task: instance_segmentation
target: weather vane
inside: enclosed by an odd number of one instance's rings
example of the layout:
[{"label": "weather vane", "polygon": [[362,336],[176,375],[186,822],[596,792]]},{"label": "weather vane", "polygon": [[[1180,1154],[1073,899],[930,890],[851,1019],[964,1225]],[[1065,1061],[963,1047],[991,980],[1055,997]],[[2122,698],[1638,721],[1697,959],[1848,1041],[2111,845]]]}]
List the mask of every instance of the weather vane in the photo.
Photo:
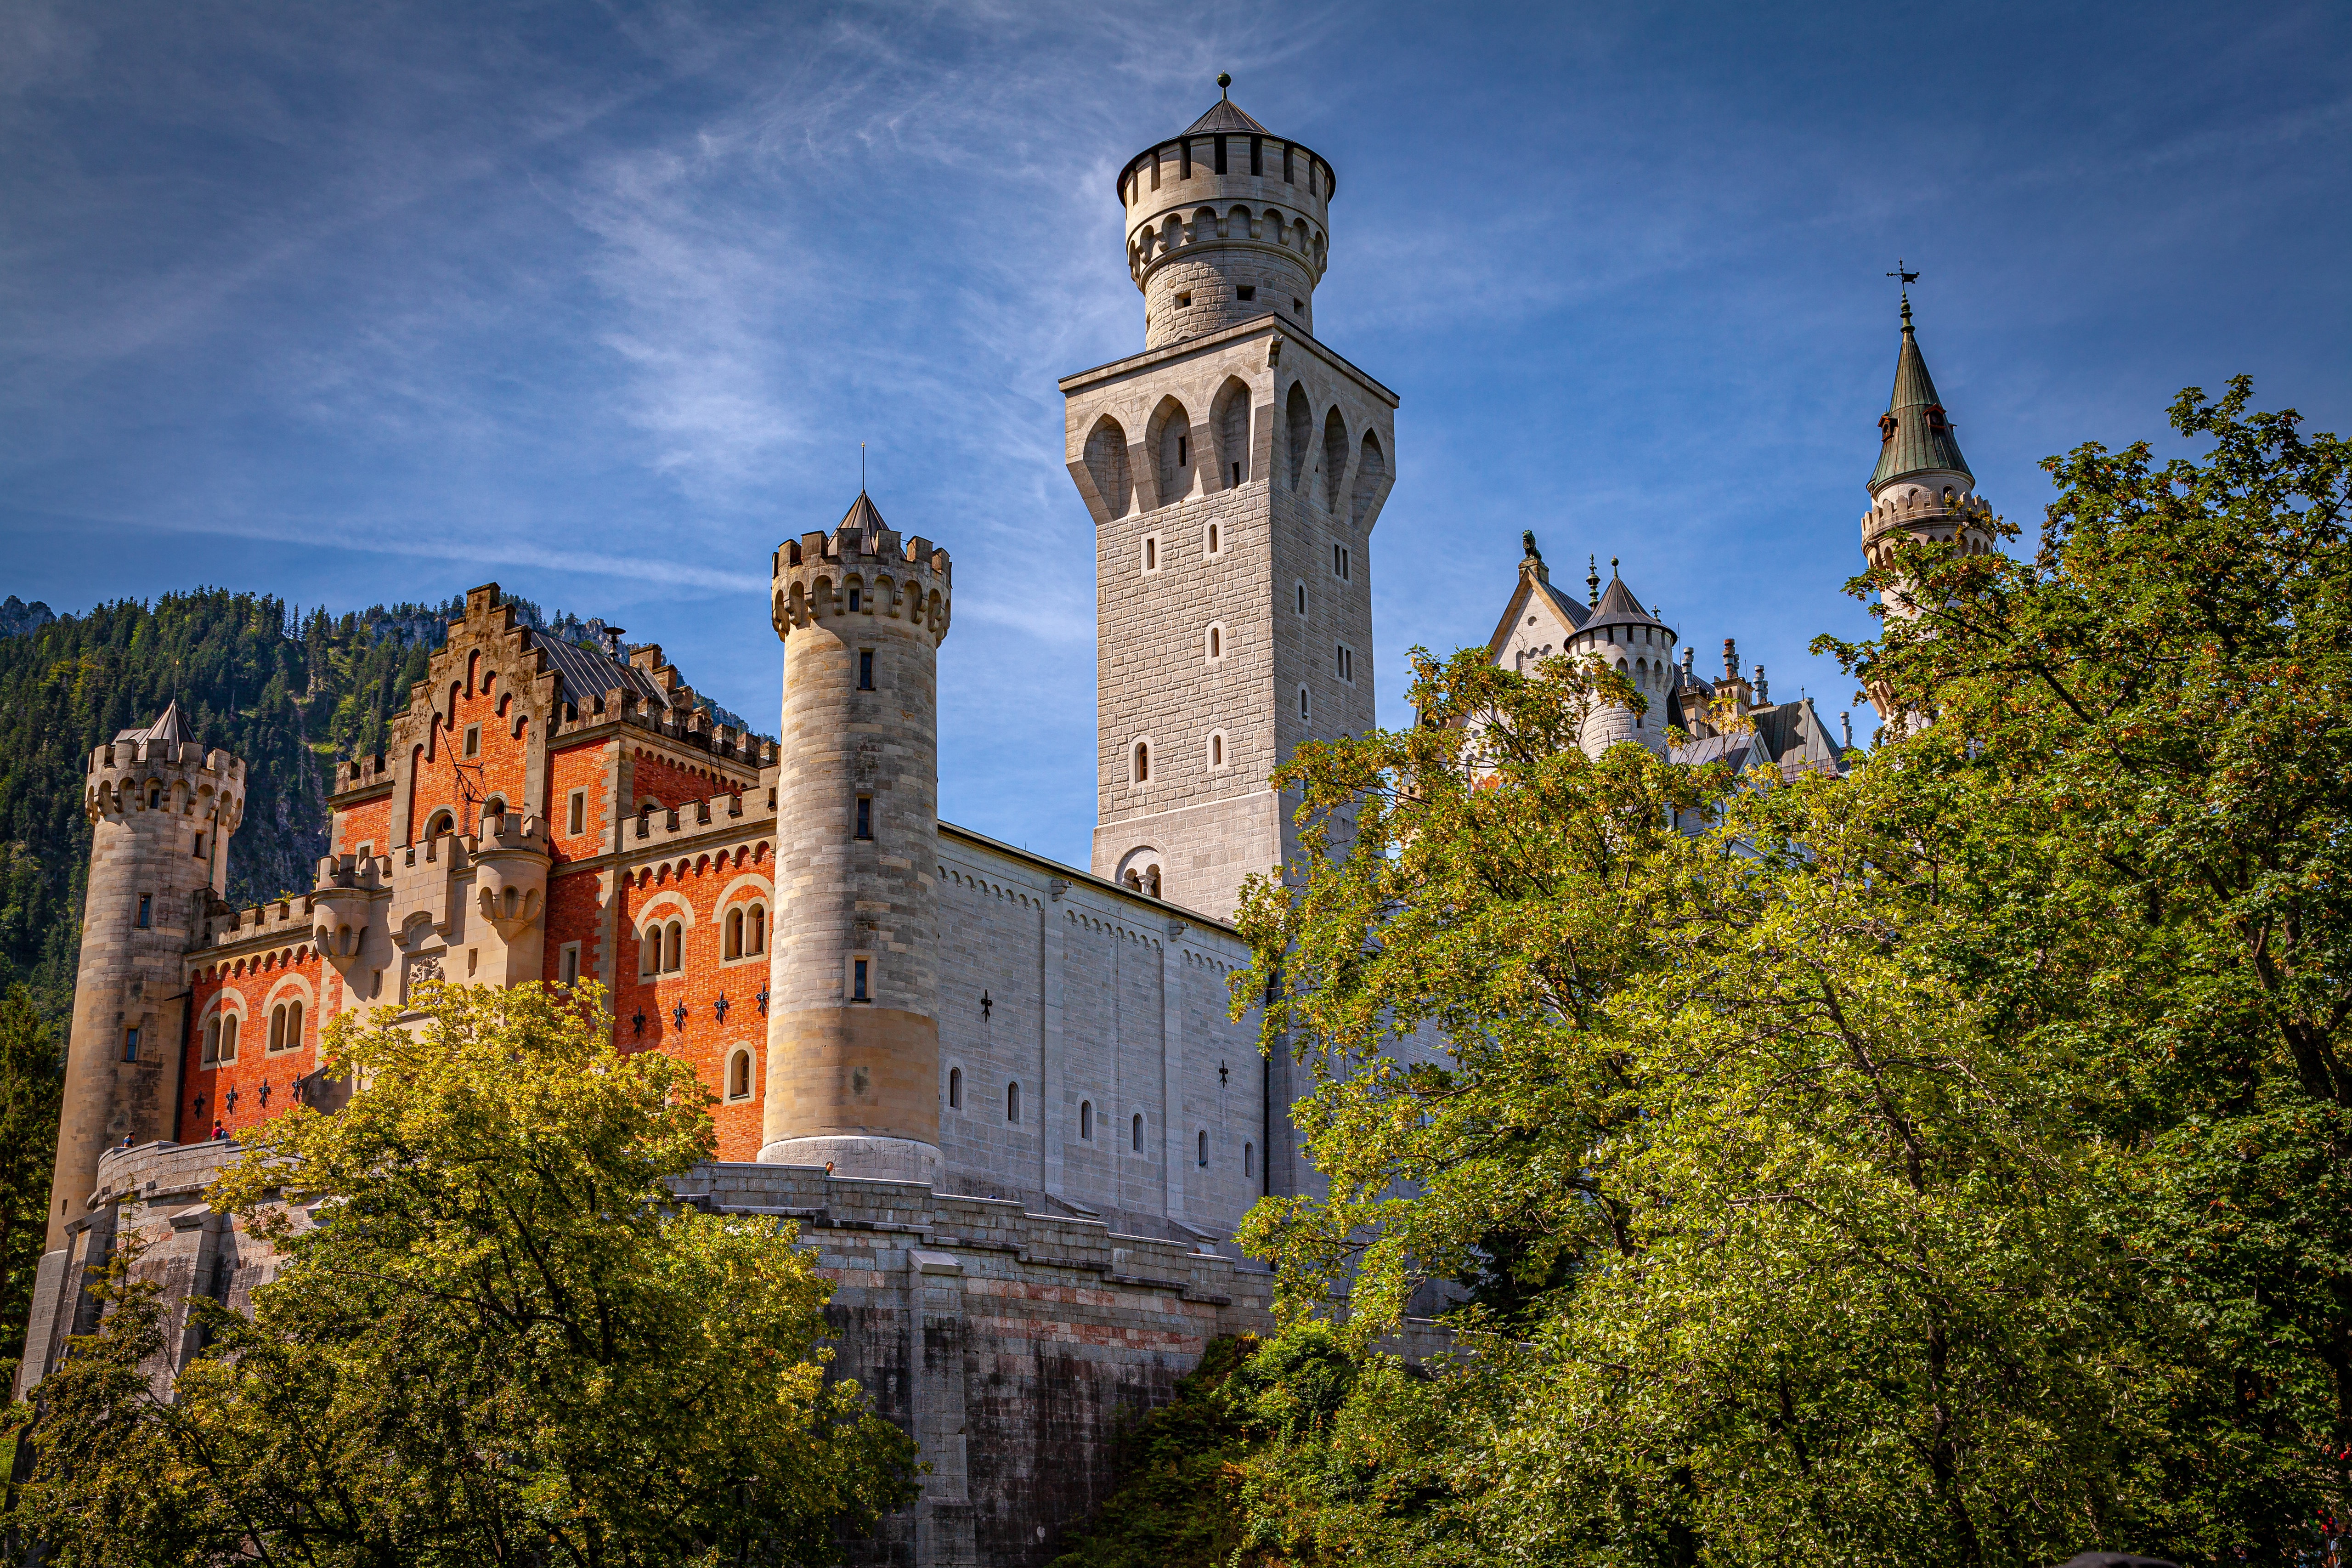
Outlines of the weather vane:
[{"label": "weather vane", "polygon": [[1907,294],[1908,285],[1920,279],[1920,271],[1905,269],[1904,261],[1898,257],[1897,268],[1884,275],[1897,278],[1901,293],[1904,318],[1907,322],[1910,313]]}]

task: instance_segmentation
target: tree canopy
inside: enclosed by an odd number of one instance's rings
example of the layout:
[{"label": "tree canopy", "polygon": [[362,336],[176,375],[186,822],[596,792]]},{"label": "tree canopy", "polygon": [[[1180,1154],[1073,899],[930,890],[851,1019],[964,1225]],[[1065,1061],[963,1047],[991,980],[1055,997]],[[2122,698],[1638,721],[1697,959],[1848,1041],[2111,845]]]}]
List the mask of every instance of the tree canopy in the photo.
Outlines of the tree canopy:
[{"label": "tree canopy", "polygon": [[[1290,1561],[2049,1563],[2094,1545],[2205,1561],[2308,1548],[2318,1512],[2342,1507],[2352,1429],[2352,1224],[2346,1209],[2347,845],[2352,845],[2352,553],[2345,536],[2347,444],[2248,408],[2243,382],[2219,401],[2184,393],[2172,420],[2197,457],[2084,447],[2050,463],[2060,491],[2031,558],[1912,546],[1854,591],[1901,589],[1921,612],[1837,653],[1906,718],[1848,778],[1737,777],[1622,747],[1588,760],[1574,737],[1608,678],[1559,658],[1528,679],[1470,653],[1416,662],[1419,727],[1302,747],[1276,777],[1301,803],[1302,859],[1253,889],[1241,921],[1258,959],[1235,989],[1313,1075],[1297,1120],[1328,1194],[1261,1204],[1244,1240],[1277,1261],[1289,1320],[1332,1319],[1360,1370],[1316,1441],[1264,1449],[1248,1527]],[[1416,1373],[1372,1352],[1374,1338],[1427,1278],[1467,1282],[1460,1355]]]},{"label": "tree canopy", "polygon": [[450,987],[425,997],[423,1027],[337,1020],[327,1041],[333,1063],[362,1085],[340,1113],[298,1109],[267,1125],[215,1187],[211,1201],[280,1238],[281,1270],[253,1293],[250,1319],[200,1299],[190,1309],[207,1342],[163,1398],[142,1366],[163,1343],[154,1294],[124,1262],[105,1326],[45,1381],[28,1437],[34,1460],[10,1520],[64,1565],[261,1561],[321,1565],[794,1563],[835,1561],[836,1536],[911,1497],[912,1445],[865,1406],[856,1384],[827,1377],[822,1310],[831,1290],[787,1225],[680,1208],[663,1183],[713,1152],[707,1097],[688,1068],[663,1054],[619,1052],[593,987],[574,1004],[533,986],[500,991]]}]

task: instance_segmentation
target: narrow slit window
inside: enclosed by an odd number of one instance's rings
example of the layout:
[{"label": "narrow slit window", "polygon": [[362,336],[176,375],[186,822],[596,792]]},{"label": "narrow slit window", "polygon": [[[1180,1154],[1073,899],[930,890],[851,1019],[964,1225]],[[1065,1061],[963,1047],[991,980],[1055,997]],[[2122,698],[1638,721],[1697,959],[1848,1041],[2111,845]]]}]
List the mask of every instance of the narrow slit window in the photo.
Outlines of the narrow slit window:
[{"label": "narrow slit window", "polygon": [[749,910],[747,950],[752,953],[761,953],[765,952],[766,921],[766,912],[763,906],[755,904]]},{"label": "narrow slit window", "polygon": [[1302,582],[1296,585],[1296,613],[1304,616],[1307,612],[1307,589]]},{"label": "narrow slit window", "polygon": [[193,854],[193,858],[203,859],[205,855],[205,835],[201,832],[194,834]]},{"label": "narrow slit window", "polygon": [[1244,1176],[1255,1176],[1255,1147],[1254,1142],[1244,1142]]},{"label": "narrow slit window", "polygon": [[1298,691],[1299,718],[1304,721],[1310,720],[1311,716],[1310,700],[1308,689],[1303,685]]},{"label": "narrow slit window", "polygon": [[861,611],[863,601],[862,589],[854,585],[848,591],[848,609],[852,614]]},{"label": "narrow slit window", "polygon": [[479,756],[481,737],[480,725],[469,725],[464,732],[463,753],[467,758]]},{"label": "narrow slit window", "polygon": [[1187,466],[1189,462],[1189,438],[1187,435],[1180,434],[1177,440],[1178,457],[1178,467]]},{"label": "narrow slit window", "polygon": [[1082,1100],[1080,1108],[1079,1127],[1079,1134],[1082,1141],[1094,1141],[1094,1109],[1089,1101]]},{"label": "narrow slit window", "polygon": [[1018,1081],[1008,1083],[1006,1096],[1006,1119],[1008,1122],[1016,1124],[1021,1121],[1021,1089]]},{"label": "narrow slit window", "polygon": [[874,668],[876,653],[870,649],[861,649],[859,655],[858,686],[860,689],[868,690],[875,689]]},{"label": "narrow slit window", "polygon": [[1144,1119],[1139,1112],[1131,1117],[1131,1146],[1134,1152],[1142,1153],[1144,1146]]},{"label": "narrow slit window", "polygon": [[1213,734],[1211,738],[1210,759],[1212,767],[1223,767],[1224,761],[1224,741],[1222,734]]},{"label": "narrow slit window", "polygon": [[961,1068],[951,1068],[948,1078],[948,1101],[950,1110],[961,1110],[963,1101],[962,1075]]},{"label": "narrow slit window", "polygon": [[682,969],[682,923],[673,921],[667,925],[665,935],[665,970],[674,973]]},{"label": "narrow slit window", "polygon": [[152,895],[142,893],[139,899],[136,920],[136,926],[140,929],[150,929],[152,922]]},{"label": "narrow slit window", "polygon": [[562,984],[568,986],[576,984],[579,978],[581,948],[579,943],[568,943],[561,949],[559,977]]},{"label": "narrow slit window", "polygon": [[1133,750],[1133,782],[1137,784],[1148,783],[1150,776],[1150,750],[1148,742],[1139,742]]},{"label": "narrow slit window", "polygon": [[853,960],[852,999],[858,1001],[869,1001],[869,960],[863,958]]},{"label": "narrow slit window", "polygon": [[[1207,528],[1207,552],[1213,556],[1221,552],[1221,531],[1219,525],[1213,522]],[[1238,474],[1238,465],[1234,465],[1234,472]]]},{"label": "narrow slit window", "polygon": [[568,799],[567,829],[570,835],[579,835],[585,831],[585,813],[586,791],[572,791]]},{"label": "narrow slit window", "polygon": [[125,1030],[122,1059],[126,1062],[135,1062],[139,1061],[140,1037],[141,1030],[134,1026]]},{"label": "narrow slit window", "polygon": [[860,839],[872,839],[872,801],[870,796],[859,796],[856,803],[856,837]]},{"label": "narrow slit window", "polygon": [[1201,1168],[1207,1169],[1209,1163],[1209,1138],[1204,1129],[1198,1133],[1196,1163]]}]

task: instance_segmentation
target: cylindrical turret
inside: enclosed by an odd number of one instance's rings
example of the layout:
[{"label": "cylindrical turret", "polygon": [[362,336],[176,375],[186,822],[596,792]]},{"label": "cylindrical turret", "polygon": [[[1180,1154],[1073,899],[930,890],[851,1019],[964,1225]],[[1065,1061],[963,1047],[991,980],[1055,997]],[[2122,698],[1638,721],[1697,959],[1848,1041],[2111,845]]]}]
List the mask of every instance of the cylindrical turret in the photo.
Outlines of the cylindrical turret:
[{"label": "cylindrical turret", "polygon": [[106,1149],[173,1138],[183,1045],[184,959],[200,935],[206,901],[225,889],[227,841],[240,821],[247,777],[242,761],[196,745],[175,702],[146,730],[126,731],[91,753],[86,775],[85,809],[93,827],[64,1094],[46,1247],[63,1247],[66,1225],[81,1215]]},{"label": "cylindrical turret", "polygon": [[779,754],[775,941],[772,950],[762,1162],[832,1165],[837,1174],[931,1182],[939,1178],[936,653],[950,622],[950,557],[919,537],[900,541],[862,493],[836,530],[784,544],[772,562],[772,622],[785,647]]},{"label": "cylindrical turret", "polygon": [[1181,135],[1140,153],[1121,170],[1117,187],[1126,213],[1129,272],[1147,300],[1146,350],[1191,339],[1272,312],[1312,335],[1312,293],[1328,263],[1328,205],[1336,180],[1329,163],[1302,144],[1276,136],[1223,98]]},{"label": "cylindrical turret", "polygon": [[1626,742],[1639,743],[1662,757],[1666,754],[1667,700],[1673,686],[1673,663],[1676,644],[1676,631],[1643,606],[1614,573],[1617,563],[1612,559],[1612,578],[1570,643],[1570,650],[1598,661],[1625,677],[1646,701],[1642,712],[1613,704],[1599,707],[1585,718],[1579,742],[1587,754],[1596,760],[1612,745]]}]

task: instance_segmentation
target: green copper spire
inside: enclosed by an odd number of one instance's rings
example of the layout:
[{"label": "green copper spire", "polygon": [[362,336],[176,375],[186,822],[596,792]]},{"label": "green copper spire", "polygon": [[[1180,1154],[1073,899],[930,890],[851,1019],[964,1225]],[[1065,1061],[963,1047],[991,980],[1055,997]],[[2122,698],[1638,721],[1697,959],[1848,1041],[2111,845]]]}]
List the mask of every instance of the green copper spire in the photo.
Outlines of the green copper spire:
[{"label": "green copper spire", "polygon": [[1955,471],[1973,478],[1959,449],[1952,426],[1939,400],[1916,342],[1906,292],[1902,305],[1902,339],[1890,406],[1880,423],[1883,440],[1882,451],[1869,485],[1874,493],[1884,485],[1911,474],[1932,471]]}]

